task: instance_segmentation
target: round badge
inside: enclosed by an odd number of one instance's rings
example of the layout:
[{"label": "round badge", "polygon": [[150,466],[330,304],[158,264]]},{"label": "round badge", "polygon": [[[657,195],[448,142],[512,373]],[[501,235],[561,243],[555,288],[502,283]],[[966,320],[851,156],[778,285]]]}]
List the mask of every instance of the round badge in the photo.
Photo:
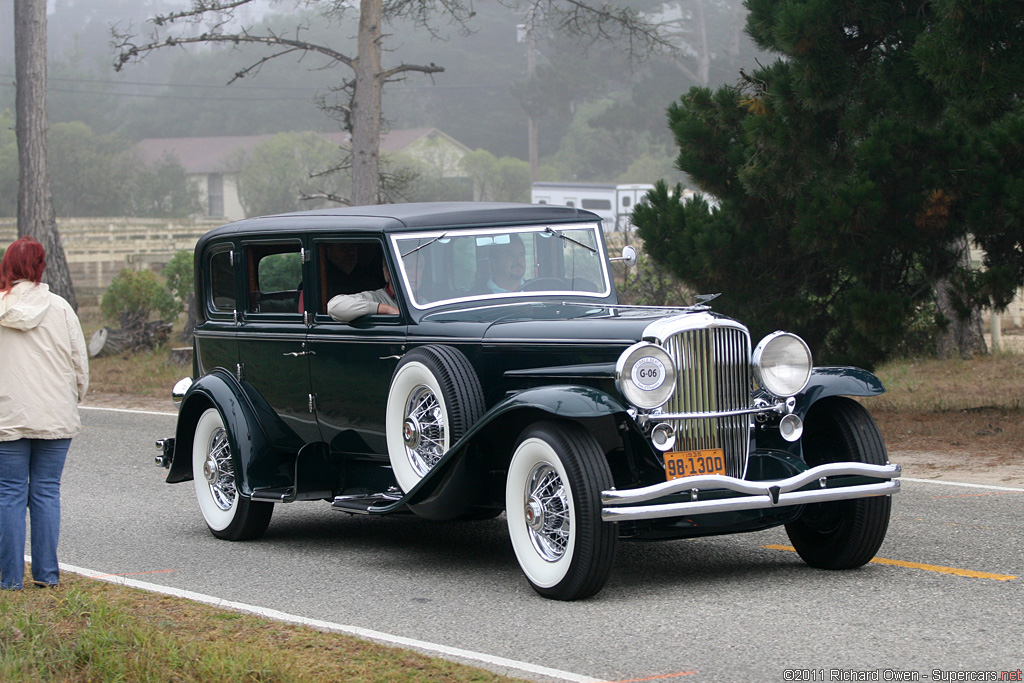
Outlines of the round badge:
[{"label": "round badge", "polygon": [[658,389],[664,382],[666,376],[665,365],[658,359],[650,356],[639,359],[633,366],[631,372],[631,378],[634,385],[643,390],[648,391],[652,391]]}]

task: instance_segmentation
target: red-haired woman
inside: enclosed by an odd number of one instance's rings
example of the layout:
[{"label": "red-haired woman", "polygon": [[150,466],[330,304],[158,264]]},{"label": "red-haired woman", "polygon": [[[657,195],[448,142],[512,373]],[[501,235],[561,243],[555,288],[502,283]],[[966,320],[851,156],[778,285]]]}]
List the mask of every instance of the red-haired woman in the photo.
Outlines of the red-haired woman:
[{"label": "red-haired woman", "polygon": [[77,403],[86,395],[88,383],[88,362],[84,338],[78,318],[69,304],[40,281],[45,267],[45,249],[32,238],[22,237],[9,246],[0,262],[0,589],[19,590],[23,585],[27,506],[31,519],[31,563],[33,582],[39,586],[55,586],[59,579],[57,548],[60,523],[60,480],[71,439],[81,429]]}]

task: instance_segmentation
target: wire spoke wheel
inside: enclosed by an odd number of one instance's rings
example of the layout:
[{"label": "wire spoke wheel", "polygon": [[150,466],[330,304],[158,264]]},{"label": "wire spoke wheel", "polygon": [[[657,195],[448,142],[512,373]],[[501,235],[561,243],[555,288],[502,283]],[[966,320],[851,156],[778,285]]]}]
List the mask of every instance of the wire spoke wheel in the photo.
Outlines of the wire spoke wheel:
[{"label": "wire spoke wheel", "polygon": [[408,492],[433,470],[449,450],[483,414],[485,405],[481,386],[475,371],[465,355],[456,349],[444,346],[424,346],[411,350],[400,361],[392,378],[388,399],[385,422],[389,458],[396,481],[403,491]]},{"label": "wire spoke wheel", "polygon": [[506,516],[511,542],[521,568],[533,588],[544,597],[562,600],[573,600],[588,597],[600,591],[608,579],[617,547],[618,535],[617,524],[601,521],[601,492],[612,486],[612,476],[603,452],[594,437],[579,425],[571,422],[541,422],[527,428],[520,437],[509,465],[506,481]]},{"label": "wire spoke wheel", "polygon": [[228,540],[244,540],[257,538],[263,534],[269,524],[273,511],[273,503],[253,502],[239,491],[235,460],[232,451],[230,435],[217,408],[208,408],[200,417],[195,426],[192,454],[193,477],[197,499],[201,511],[209,529],[214,536]]}]

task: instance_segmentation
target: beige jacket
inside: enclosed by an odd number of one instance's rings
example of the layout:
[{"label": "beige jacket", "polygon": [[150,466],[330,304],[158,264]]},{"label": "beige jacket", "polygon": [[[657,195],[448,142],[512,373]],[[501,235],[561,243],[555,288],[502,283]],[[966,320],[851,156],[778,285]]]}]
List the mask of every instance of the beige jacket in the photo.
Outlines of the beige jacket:
[{"label": "beige jacket", "polygon": [[0,295],[0,441],[11,441],[23,438],[52,439],[70,438],[77,434],[81,425],[77,404],[85,397],[88,386],[88,359],[86,346],[79,320],[70,305],[61,297],[50,292],[47,284],[36,285],[28,281],[17,281],[9,292]]}]

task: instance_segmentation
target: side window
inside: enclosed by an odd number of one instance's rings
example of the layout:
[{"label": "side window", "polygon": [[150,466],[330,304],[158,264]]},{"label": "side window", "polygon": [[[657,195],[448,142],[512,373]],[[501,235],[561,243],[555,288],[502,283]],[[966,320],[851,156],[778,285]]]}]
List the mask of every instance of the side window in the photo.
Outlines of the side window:
[{"label": "side window", "polygon": [[316,247],[317,268],[320,292],[319,311],[322,315],[327,313],[327,305],[332,297],[343,294],[353,294],[382,288],[385,284],[383,273],[383,247],[378,241],[333,241],[319,243]]},{"label": "side window", "polygon": [[248,313],[298,313],[300,298],[302,294],[302,262],[299,244],[290,245],[251,245],[246,247],[246,258],[249,295]]},{"label": "side window", "polygon": [[235,283],[230,251],[220,251],[211,256],[209,264],[209,300],[212,304],[213,310],[223,312],[230,312],[236,309]]}]

